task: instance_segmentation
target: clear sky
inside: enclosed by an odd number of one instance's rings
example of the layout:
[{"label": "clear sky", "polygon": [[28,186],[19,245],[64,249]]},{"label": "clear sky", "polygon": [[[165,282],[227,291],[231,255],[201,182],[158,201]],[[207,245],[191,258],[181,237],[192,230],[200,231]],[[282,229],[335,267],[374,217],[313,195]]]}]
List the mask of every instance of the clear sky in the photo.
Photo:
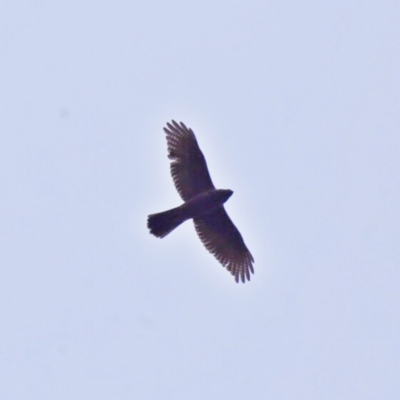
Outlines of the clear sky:
[{"label": "clear sky", "polygon": [[[116,2],[81,2],[3,1],[0,6],[1,137],[0,398],[4,400],[158,399],[177,400],[266,399],[321,400],[396,400],[400,398],[400,22],[400,5],[398,1]],[[250,283],[236,284],[232,276],[204,249],[189,221],[161,241],[147,233],[146,216],[181,204],[170,175],[163,125],[172,119],[183,122],[194,130],[216,186],[235,191],[225,206],[255,258],[255,272]]]}]

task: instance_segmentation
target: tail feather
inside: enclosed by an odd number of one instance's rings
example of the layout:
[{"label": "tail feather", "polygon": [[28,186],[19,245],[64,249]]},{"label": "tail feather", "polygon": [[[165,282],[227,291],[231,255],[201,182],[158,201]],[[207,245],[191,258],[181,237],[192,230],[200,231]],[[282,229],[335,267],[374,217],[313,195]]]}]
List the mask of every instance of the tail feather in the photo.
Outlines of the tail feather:
[{"label": "tail feather", "polygon": [[164,212],[149,215],[148,218],[147,225],[150,230],[150,233],[156,236],[156,237],[163,238],[185,221],[186,219],[179,208],[175,208]]}]

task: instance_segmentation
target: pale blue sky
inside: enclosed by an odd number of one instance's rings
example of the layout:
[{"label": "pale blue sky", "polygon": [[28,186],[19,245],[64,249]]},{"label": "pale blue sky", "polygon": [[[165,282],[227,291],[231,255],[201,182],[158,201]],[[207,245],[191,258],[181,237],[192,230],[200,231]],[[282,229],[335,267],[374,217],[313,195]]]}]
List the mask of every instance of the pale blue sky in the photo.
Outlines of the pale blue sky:
[{"label": "pale blue sky", "polygon": [[[396,400],[400,398],[399,372],[400,358],[400,182],[400,5],[398,1],[131,2],[2,2],[0,6],[1,173],[0,364],[0,398],[4,400],[157,399],[178,400],[263,399],[296,400]],[[181,204],[170,177],[163,126],[172,119],[182,121],[195,131],[217,187],[235,191],[226,207],[255,258],[255,273],[250,283],[238,284],[202,246],[190,221],[161,241],[148,234],[146,215]]]}]

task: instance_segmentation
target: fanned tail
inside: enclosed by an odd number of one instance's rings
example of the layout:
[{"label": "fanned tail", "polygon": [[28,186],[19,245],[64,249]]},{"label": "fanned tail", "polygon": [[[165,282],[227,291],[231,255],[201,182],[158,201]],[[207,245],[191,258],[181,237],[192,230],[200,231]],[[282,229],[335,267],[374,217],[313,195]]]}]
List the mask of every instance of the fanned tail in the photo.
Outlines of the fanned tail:
[{"label": "fanned tail", "polygon": [[182,215],[182,211],[179,207],[163,212],[149,215],[148,218],[147,225],[150,230],[150,233],[157,237],[162,238],[167,235],[176,228],[187,219]]}]

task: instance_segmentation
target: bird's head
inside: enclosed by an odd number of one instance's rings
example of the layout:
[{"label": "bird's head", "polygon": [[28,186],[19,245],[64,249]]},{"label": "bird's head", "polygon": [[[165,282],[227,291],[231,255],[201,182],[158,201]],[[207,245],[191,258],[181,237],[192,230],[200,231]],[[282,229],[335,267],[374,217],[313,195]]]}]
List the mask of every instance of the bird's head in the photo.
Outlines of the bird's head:
[{"label": "bird's head", "polygon": [[219,190],[218,190],[224,203],[232,196],[233,192],[232,190],[228,189],[221,189]]}]

